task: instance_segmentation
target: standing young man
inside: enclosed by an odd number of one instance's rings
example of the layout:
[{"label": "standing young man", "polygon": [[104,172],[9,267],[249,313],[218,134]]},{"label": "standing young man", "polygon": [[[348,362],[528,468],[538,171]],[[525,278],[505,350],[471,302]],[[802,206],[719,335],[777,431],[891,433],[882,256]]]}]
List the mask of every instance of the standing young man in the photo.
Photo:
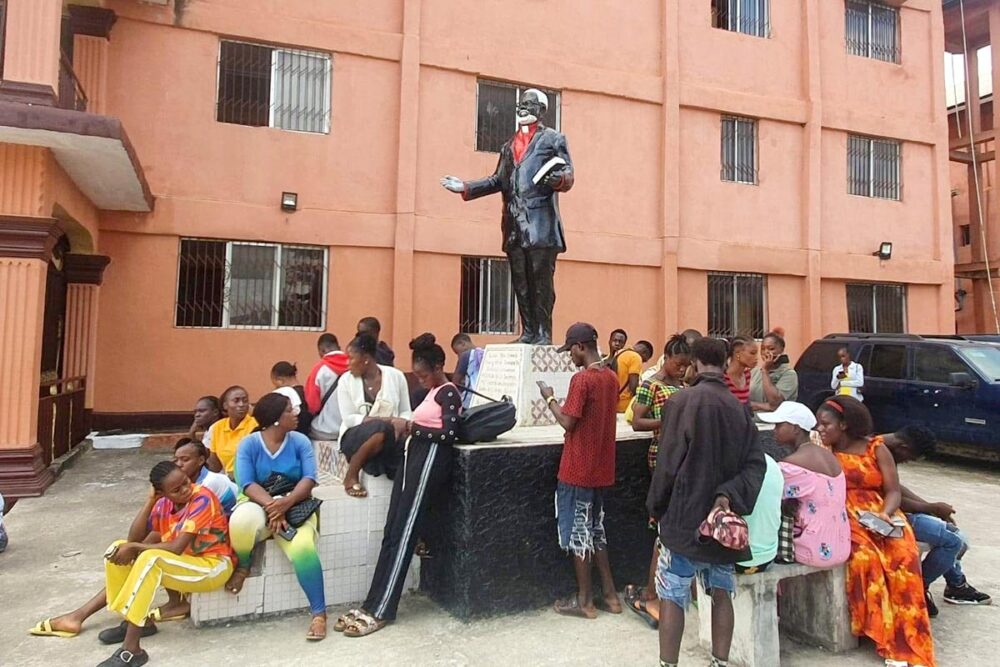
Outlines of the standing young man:
[{"label": "standing young man", "polygon": [[[580,322],[573,325],[567,331],[565,342],[558,352],[569,351],[574,365],[582,369],[572,376],[566,398],[561,408],[551,388],[542,381],[538,382],[541,394],[555,418],[565,431],[565,441],[560,463],[555,501],[559,542],[562,549],[572,555],[578,590],[576,596],[555,602],[554,609],[559,614],[590,619],[596,618],[597,607],[612,613],[622,612],[610,568],[604,524],[603,494],[605,489],[614,485],[615,477],[617,379],[614,373],[603,365],[597,346],[597,333],[592,325]],[[591,585],[592,569],[595,561],[600,575],[603,595],[596,606]]]},{"label": "standing young man", "polygon": [[690,387],[673,395],[664,407],[657,460],[647,500],[649,516],[658,517],[661,548],[656,579],[660,608],[660,666],[677,666],[684,625],[684,615],[691,598],[691,583],[697,575],[712,598],[712,665],[727,665],[734,624],[734,614],[731,596],[735,589],[734,564],[751,558],[749,548],[742,551],[725,548],[719,541],[700,542],[698,528],[715,508],[747,516],[753,510],[765,473],[765,462],[751,412],[730,393],[722,374],[727,354],[726,343],[713,337],[696,340],[691,348],[698,375]]},{"label": "standing young man", "polygon": [[307,406],[314,416],[311,424],[310,437],[314,440],[329,441],[338,440],[341,423],[341,417],[336,392],[338,378],[347,371],[348,356],[340,350],[338,339],[333,334],[325,333],[318,338],[317,347],[320,359],[311,371],[304,388]]},{"label": "standing young man", "polygon": [[377,343],[375,358],[376,363],[385,366],[394,366],[395,353],[387,343],[380,339],[381,326],[378,319],[371,316],[367,316],[358,321],[357,328],[357,333],[360,334],[364,333],[372,336],[376,339]]}]

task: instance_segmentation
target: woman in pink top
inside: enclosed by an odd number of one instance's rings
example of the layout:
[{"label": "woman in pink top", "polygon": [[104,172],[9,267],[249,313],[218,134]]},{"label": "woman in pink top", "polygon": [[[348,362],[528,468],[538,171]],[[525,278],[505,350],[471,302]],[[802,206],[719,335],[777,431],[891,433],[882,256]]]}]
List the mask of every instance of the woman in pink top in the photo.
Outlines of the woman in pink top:
[{"label": "woman in pink top", "polygon": [[826,568],[845,563],[851,554],[850,527],[846,510],[846,479],[837,457],[828,450],[811,442],[809,433],[816,424],[816,418],[807,407],[797,402],[785,401],[772,413],[758,413],[758,418],[765,422],[775,424],[774,437],[777,444],[796,448],[794,452],[779,463],[784,477],[784,503],[795,504],[794,549],[795,562]]},{"label": "woman in pink top", "polygon": [[429,500],[445,483],[450,475],[452,463],[452,446],[456,440],[462,400],[459,390],[446,377],[444,371],[445,355],[432,334],[426,333],[411,341],[410,347],[413,351],[413,372],[419,382],[429,392],[424,400],[412,413],[412,421],[407,422],[406,431],[409,436],[402,465],[403,474],[396,473],[379,558],[367,597],[360,609],[352,609],[338,619],[333,629],[351,637],[363,637],[379,630],[395,618],[406,575],[415,549],[420,525],[427,511]]}]

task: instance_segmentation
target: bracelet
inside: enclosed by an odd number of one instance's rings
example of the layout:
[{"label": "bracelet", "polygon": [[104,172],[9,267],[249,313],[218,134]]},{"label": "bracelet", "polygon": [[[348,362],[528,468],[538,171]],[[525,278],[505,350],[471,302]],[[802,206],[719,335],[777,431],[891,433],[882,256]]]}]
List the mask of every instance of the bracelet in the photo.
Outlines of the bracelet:
[{"label": "bracelet", "polygon": [[555,398],[555,396],[550,396],[547,400],[547,405],[550,406],[554,402],[558,403],[558,399]]}]

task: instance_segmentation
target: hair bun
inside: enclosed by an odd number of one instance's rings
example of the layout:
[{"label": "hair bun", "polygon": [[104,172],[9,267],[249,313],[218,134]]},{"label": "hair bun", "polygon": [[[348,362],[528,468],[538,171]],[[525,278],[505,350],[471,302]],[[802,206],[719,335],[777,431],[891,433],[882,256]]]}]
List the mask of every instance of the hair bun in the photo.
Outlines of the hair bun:
[{"label": "hair bun", "polygon": [[782,326],[777,326],[771,329],[771,333],[772,333],[776,334],[782,338],[786,337],[785,336],[785,330]]},{"label": "hair bun", "polygon": [[419,350],[431,348],[436,345],[436,339],[433,333],[426,332],[418,336],[409,342],[409,346],[411,350]]}]

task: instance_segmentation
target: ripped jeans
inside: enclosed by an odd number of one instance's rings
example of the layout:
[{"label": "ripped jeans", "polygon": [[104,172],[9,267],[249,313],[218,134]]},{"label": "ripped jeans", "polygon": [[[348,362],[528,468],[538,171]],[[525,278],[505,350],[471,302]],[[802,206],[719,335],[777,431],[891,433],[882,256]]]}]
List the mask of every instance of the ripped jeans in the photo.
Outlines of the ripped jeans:
[{"label": "ripped jeans", "polygon": [[606,550],[607,542],[604,526],[603,489],[580,487],[558,481],[555,497],[555,505],[559,542],[561,548],[575,557],[583,559],[597,551]]}]

